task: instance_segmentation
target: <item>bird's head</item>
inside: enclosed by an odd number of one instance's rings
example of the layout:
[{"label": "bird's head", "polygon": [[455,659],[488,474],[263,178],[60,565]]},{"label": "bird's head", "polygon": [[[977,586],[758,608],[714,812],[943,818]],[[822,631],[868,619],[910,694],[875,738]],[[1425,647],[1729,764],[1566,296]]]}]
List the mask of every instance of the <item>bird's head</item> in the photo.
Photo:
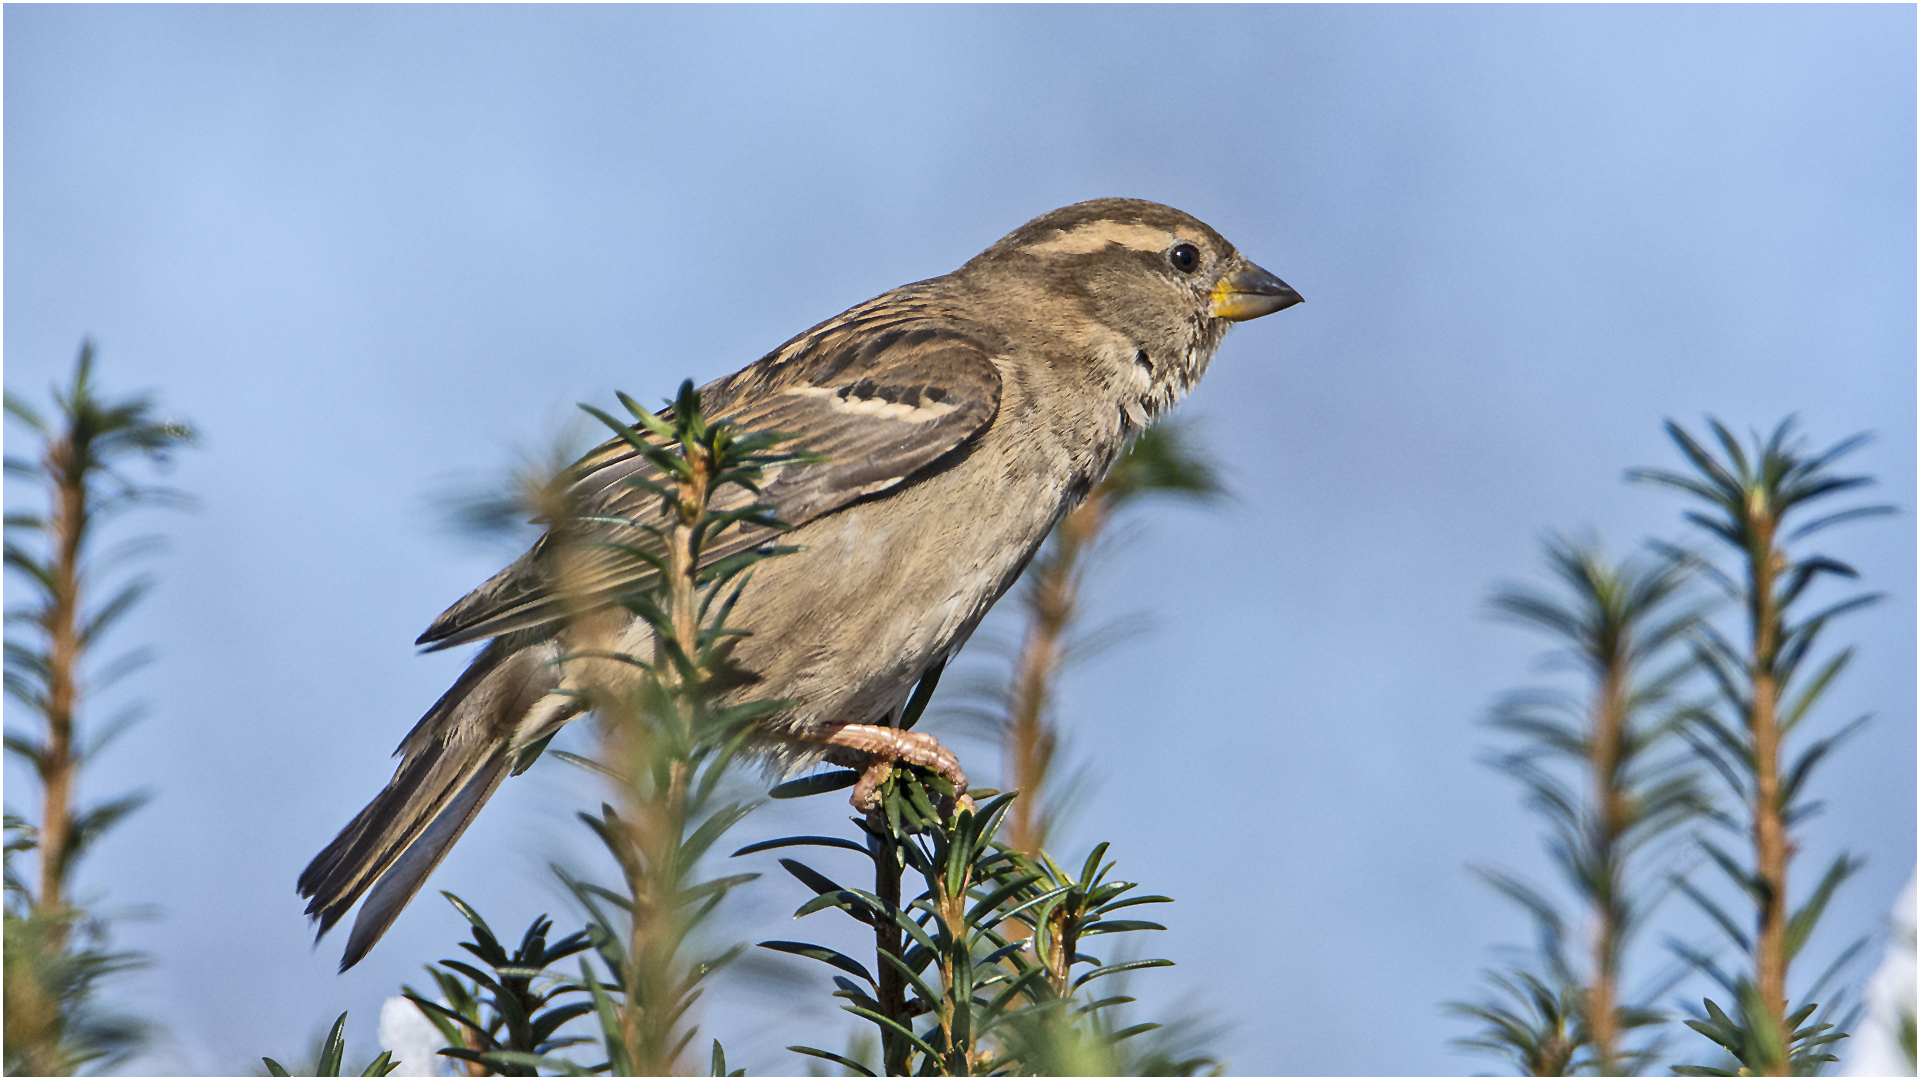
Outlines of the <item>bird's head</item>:
[{"label": "bird's head", "polygon": [[1083,359],[1102,369],[1102,381],[1127,394],[1129,420],[1137,426],[1172,404],[1200,377],[1229,326],[1301,303],[1302,297],[1278,277],[1249,261],[1211,227],[1182,211],[1146,200],[1109,198],[1079,203],[1049,212],[1021,226],[970,262],[961,273],[1016,293],[1043,323],[1035,328],[1054,340],[1072,342]]}]

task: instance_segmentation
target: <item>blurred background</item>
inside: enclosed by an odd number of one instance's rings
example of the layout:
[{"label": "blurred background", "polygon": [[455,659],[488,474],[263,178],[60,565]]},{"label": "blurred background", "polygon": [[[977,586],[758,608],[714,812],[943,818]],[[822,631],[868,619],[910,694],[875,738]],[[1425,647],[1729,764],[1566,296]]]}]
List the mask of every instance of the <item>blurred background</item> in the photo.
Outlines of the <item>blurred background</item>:
[{"label": "blurred background", "polygon": [[[294,1056],[349,1007],[350,1061],[365,1060],[381,1001],[453,949],[465,925],[431,890],[453,889],[513,932],[542,910],[576,921],[546,863],[585,855],[580,775],[552,759],[506,787],[370,959],[341,977],[335,939],[314,950],[292,885],[300,868],[388,779],[391,748],[463,667],[462,650],[417,657],[409,643],[432,618],[516,553],[450,531],[439,497],[487,482],[621,389],[647,402],[741,367],[800,330],[897,284],[945,273],[1035,214],[1093,196],[1149,197],[1194,213],[1305,295],[1306,305],[1235,329],[1182,414],[1232,494],[1223,504],[1146,509],[1088,577],[1089,621],[1144,614],[1144,631],[1068,670],[1058,712],[1093,782],[1054,847],[1070,857],[1112,839],[1122,876],[1177,897],[1151,950],[1180,964],[1134,981],[1147,1013],[1200,1017],[1209,1049],[1241,1073],[1454,1073],[1491,1067],[1446,1045],[1471,1028],[1439,1005],[1469,995],[1494,946],[1528,939],[1526,916],[1470,877],[1469,863],[1550,877],[1518,787],[1478,762],[1497,740],[1480,723],[1500,692],[1538,681],[1542,639],[1487,617],[1496,584],[1537,578],[1542,535],[1592,529],[1616,555],[1686,533],[1677,496],[1622,482],[1628,467],[1680,465],[1661,421],[1767,431],[1791,413],[1818,447],[1865,430],[1876,440],[1846,462],[1900,510],[1823,536],[1887,600],[1828,631],[1860,652],[1817,722],[1876,716],[1825,768],[1802,874],[1849,848],[1868,862],[1836,897],[1808,963],[1883,925],[1915,856],[1915,11],[1910,7],[1356,7],[8,7],[5,13],[5,386],[40,401],[91,335],[108,392],[148,389],[205,433],[167,478],[203,505],[129,526],[171,536],[157,591],[116,632],[115,645],[153,644],[159,659],[113,694],[150,700],[154,714],[84,774],[87,798],[151,784],[157,799],[106,838],[79,872],[80,896],[155,909],[117,934],[155,963],[111,985],[111,1001],[166,1025],[137,1071],[231,1072]],[[746,971],[707,1002],[706,1027],[749,1072],[804,1072],[786,1043],[843,1044],[825,977],[795,962],[785,983]],[[728,930],[747,940],[788,936],[798,886],[770,882],[736,900]],[[748,818],[736,839],[843,827],[844,802],[833,795]],[[938,719],[982,782],[994,781],[995,753]],[[8,807],[33,807],[32,785],[9,763]],[[8,454],[33,450],[9,425]]]}]

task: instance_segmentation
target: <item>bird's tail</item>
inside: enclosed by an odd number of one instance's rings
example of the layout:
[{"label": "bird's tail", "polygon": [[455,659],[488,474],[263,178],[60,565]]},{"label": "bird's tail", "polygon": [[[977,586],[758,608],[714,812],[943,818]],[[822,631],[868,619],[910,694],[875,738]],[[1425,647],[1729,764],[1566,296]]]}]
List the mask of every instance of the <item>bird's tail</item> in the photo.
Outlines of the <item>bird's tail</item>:
[{"label": "bird's tail", "polygon": [[523,752],[578,710],[567,698],[552,693],[560,683],[554,644],[496,639],[481,652],[454,686],[428,711],[395,752],[403,758],[390,783],[305,869],[298,880],[299,895],[311,899],[306,913],[320,924],[317,938],[326,934],[368,889],[372,889],[353,926],[341,964],[342,972],[357,963],[379,940],[506,776],[524,767]]}]

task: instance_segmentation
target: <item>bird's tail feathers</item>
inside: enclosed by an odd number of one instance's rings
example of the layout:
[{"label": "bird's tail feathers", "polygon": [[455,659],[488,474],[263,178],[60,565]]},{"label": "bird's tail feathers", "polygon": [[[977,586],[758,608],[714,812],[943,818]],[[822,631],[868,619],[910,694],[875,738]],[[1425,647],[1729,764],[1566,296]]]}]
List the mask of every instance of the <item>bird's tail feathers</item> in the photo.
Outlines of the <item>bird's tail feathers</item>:
[{"label": "bird's tail feathers", "polygon": [[498,754],[466,782],[404,853],[383,873],[372,888],[354,922],[339,968],[343,972],[358,963],[386,932],[508,774],[508,758]]},{"label": "bird's tail feathers", "polygon": [[[549,696],[559,683],[559,670],[552,662],[558,650],[549,644],[513,644],[496,638],[400,744],[401,763],[388,785],[301,873],[298,892],[311,900],[306,913],[320,924],[315,941],[326,934],[364,893],[372,889],[350,935],[341,970],[354,966],[381,937],[515,765],[529,720],[550,731],[578,708]],[[555,716],[535,718],[534,713],[557,711]]]}]

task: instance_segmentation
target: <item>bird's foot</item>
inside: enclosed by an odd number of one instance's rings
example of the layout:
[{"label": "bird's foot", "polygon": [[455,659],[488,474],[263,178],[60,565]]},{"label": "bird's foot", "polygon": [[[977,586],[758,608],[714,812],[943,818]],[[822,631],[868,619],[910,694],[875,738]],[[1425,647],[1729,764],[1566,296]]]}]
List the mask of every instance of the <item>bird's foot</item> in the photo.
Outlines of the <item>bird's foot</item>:
[{"label": "bird's foot", "polygon": [[923,733],[884,726],[860,724],[845,724],[829,729],[820,740],[843,753],[829,752],[829,758],[861,769],[862,773],[850,799],[852,807],[865,815],[877,811],[880,805],[879,787],[886,781],[897,762],[931,770],[946,779],[954,786],[954,807],[971,809],[974,803],[967,795],[967,779],[955,755],[935,738]]}]

